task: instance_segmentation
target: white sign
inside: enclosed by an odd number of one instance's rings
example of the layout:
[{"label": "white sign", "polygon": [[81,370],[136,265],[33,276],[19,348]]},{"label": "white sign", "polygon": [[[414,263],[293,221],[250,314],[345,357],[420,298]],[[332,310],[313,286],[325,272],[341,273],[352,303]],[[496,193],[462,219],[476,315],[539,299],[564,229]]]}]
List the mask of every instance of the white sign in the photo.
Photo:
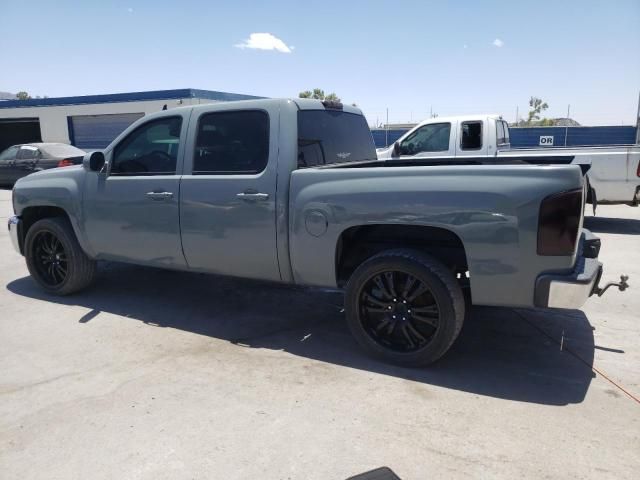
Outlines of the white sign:
[{"label": "white sign", "polygon": [[554,137],[552,136],[540,136],[539,139],[539,145],[542,146],[553,146],[554,141]]}]

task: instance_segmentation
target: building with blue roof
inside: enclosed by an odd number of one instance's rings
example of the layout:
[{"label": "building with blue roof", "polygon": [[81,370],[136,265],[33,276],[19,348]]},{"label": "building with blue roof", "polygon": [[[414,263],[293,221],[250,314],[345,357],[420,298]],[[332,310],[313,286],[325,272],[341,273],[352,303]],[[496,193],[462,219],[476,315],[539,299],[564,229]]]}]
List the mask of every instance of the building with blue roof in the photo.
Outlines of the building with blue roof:
[{"label": "building with blue roof", "polygon": [[188,105],[262,98],[249,95],[187,88],[182,89],[80,96],[0,101],[0,151],[14,144],[37,142],[58,142],[71,144],[87,150],[104,148],[129,125],[142,116],[162,110]]}]

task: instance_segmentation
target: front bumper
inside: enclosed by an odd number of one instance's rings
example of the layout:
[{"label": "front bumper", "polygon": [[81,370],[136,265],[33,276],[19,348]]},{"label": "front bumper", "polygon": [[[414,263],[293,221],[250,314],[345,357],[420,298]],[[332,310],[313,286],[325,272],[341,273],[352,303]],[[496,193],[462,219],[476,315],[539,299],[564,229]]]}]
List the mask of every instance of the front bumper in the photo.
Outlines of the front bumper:
[{"label": "front bumper", "polygon": [[15,249],[18,253],[22,254],[19,237],[19,232],[21,228],[21,219],[17,216],[13,216],[9,217],[8,221],[8,225],[9,235],[11,238],[12,243]]},{"label": "front bumper", "polygon": [[599,281],[602,275],[602,265],[597,259],[600,247],[600,239],[587,230],[583,230],[582,236],[574,270],[569,274],[544,274],[539,276],[536,282],[534,302],[536,307],[551,308],[579,309],[583,306],[587,299],[597,291]]}]

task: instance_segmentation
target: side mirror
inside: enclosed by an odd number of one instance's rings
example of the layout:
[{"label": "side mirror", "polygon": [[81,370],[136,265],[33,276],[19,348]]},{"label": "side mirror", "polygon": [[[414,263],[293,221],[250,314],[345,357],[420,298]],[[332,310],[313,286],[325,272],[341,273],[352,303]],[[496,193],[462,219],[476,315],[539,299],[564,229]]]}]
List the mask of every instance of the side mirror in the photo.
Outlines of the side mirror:
[{"label": "side mirror", "polygon": [[394,157],[399,157],[401,153],[400,149],[400,145],[399,142],[394,142],[393,146],[392,155]]},{"label": "side mirror", "polygon": [[83,165],[87,170],[96,172],[100,172],[103,168],[105,164],[105,157],[102,151],[95,151],[85,155],[83,159]]}]

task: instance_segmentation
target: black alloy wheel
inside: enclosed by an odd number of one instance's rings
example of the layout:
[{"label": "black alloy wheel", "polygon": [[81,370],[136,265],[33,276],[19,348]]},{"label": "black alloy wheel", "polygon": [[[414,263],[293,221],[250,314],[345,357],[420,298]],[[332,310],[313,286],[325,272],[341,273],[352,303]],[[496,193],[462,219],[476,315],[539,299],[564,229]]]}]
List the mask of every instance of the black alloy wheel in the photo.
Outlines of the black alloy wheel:
[{"label": "black alloy wheel", "polygon": [[30,274],[39,286],[49,293],[57,295],[66,295],[79,291],[91,284],[96,274],[96,262],[87,256],[80,245],[70,222],[67,218],[59,216],[40,219],[28,227],[25,237],[23,249]]},{"label": "black alloy wheel", "polygon": [[64,283],[67,277],[68,271],[68,257],[63,245],[53,232],[47,231],[42,231],[37,234],[32,243],[34,262],[38,273],[42,281],[49,286],[54,288]]},{"label": "black alloy wheel", "polygon": [[407,272],[396,270],[391,270],[375,274],[365,282],[360,294],[360,320],[364,329],[371,338],[382,346],[400,352],[415,352],[426,346],[436,333],[440,323],[440,310],[431,289],[424,282]]},{"label": "black alloy wheel", "polygon": [[403,366],[414,367],[428,365],[442,357],[449,349],[461,331],[465,314],[465,300],[459,283],[452,271],[437,259],[427,253],[411,249],[391,249],[379,253],[365,260],[350,276],[345,293],[345,313],[349,328],[359,345],[372,356],[385,361]]}]

